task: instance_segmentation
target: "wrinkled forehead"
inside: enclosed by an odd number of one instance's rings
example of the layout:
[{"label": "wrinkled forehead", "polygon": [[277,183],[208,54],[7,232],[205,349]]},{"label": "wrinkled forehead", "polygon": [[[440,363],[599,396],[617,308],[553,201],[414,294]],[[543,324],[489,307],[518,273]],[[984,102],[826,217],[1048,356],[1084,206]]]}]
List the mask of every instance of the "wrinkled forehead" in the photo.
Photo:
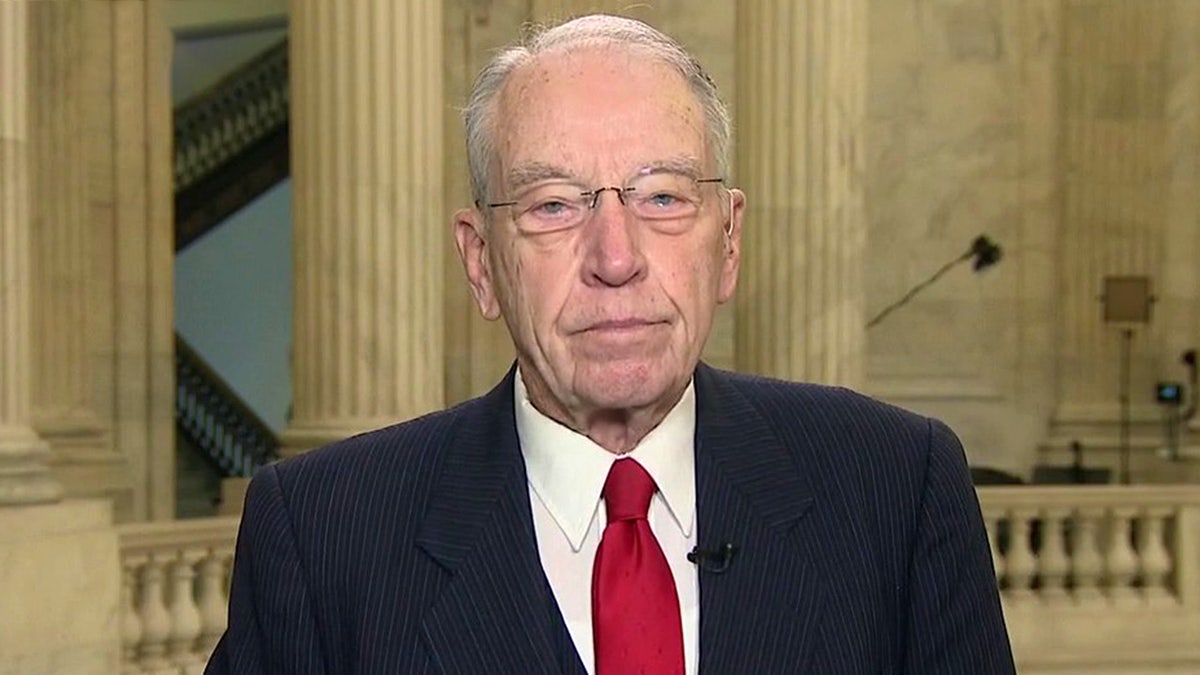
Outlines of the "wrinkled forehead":
[{"label": "wrinkled forehead", "polygon": [[680,158],[691,158],[704,169],[711,170],[712,160],[706,137],[703,109],[681,73],[639,48],[600,47],[583,50],[542,54],[513,73],[497,101],[494,130],[495,148],[493,175],[505,184],[508,176],[528,165],[558,167],[584,180],[614,180],[646,166]]}]

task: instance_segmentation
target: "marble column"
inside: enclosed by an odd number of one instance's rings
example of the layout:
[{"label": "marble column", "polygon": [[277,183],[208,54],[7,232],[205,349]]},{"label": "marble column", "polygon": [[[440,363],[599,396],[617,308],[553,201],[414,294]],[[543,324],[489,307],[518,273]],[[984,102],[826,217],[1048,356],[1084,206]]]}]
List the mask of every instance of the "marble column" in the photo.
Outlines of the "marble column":
[{"label": "marble column", "polygon": [[92,260],[87,309],[90,350],[91,405],[112,433],[107,450],[87,454],[55,467],[70,494],[113,498],[117,520],[172,519],[175,513],[175,435],[173,169],[170,68],[173,39],[167,20],[167,0],[125,0],[113,2],[82,1],[83,69],[80,86],[85,103],[85,137]]},{"label": "marble column", "polygon": [[[1084,425],[1079,434],[1100,434],[1091,444],[1098,445],[1106,434],[1095,424],[1110,425],[1117,421],[1120,378],[1120,330],[1103,322],[1101,300],[1106,275],[1148,275],[1158,293],[1168,201],[1168,140],[1166,56],[1171,24],[1169,0],[1116,0],[1100,3],[1082,0],[1064,2],[1064,59],[1062,79],[1062,165],[1068,169],[1064,185],[1062,236],[1059,264],[1060,308],[1059,399],[1057,425]],[[1134,417],[1150,424],[1159,416],[1151,405],[1155,345],[1160,327],[1158,316],[1148,325],[1136,327],[1132,360]]]},{"label": "marble column", "polygon": [[62,487],[53,477],[46,463],[48,446],[31,427],[31,317],[30,230],[29,159],[30,153],[28,107],[29,100],[28,7],[25,2],[2,2],[0,6],[0,81],[4,82],[5,95],[0,98],[0,505],[25,504],[54,501],[61,497]]},{"label": "marble column", "polygon": [[443,135],[442,3],[436,0],[328,2],[324,0],[292,0],[291,7],[292,137],[295,261],[293,417],[283,439],[286,454],[294,454],[358,432],[415,416],[444,406],[443,264],[448,218],[443,206]]},{"label": "marble column", "polygon": [[113,581],[119,562],[117,535],[112,526],[111,504],[103,500],[58,502],[64,489],[46,465],[50,447],[32,428],[35,364],[33,304],[39,302],[34,283],[36,213],[31,196],[40,132],[38,83],[45,56],[40,17],[49,3],[7,0],[0,3],[0,175],[0,599],[0,672],[43,673],[106,673],[119,671],[118,582]]},{"label": "marble column", "polygon": [[[519,36],[530,18],[527,0],[500,0],[488,3],[452,2],[447,4],[444,31],[444,92],[445,100],[443,132],[445,153],[443,181],[447,216],[442,222],[447,232],[450,228],[449,212],[470,206],[472,200],[465,146],[465,137],[460,109],[468,97],[475,76],[495,53]],[[444,247],[444,316],[445,320],[444,375],[446,404],[454,404],[486,392],[503,376],[514,360],[515,352],[504,322],[483,320],[471,296],[457,251],[448,242]]]},{"label": "marble column", "polygon": [[88,187],[84,137],[85,124],[82,78],[82,8],[79,0],[45,0],[29,5],[30,53],[37,55],[30,72],[31,185],[33,320],[33,426],[52,447],[59,462],[72,454],[94,448],[104,443],[103,428],[91,404],[91,341],[95,332],[88,330],[87,299],[92,272],[92,224],[88,217]]},{"label": "marble column", "polygon": [[858,386],[864,371],[865,324],[861,262],[865,236],[861,143],[863,134],[866,32],[864,0],[815,0],[803,4],[785,0],[745,0],[738,4],[736,119],[737,163],[733,183],[747,192],[742,271],[736,302],[735,355],[737,369],[787,379]]},{"label": "marble column", "polygon": [[[1194,11],[1194,0],[1172,0],[1171,35],[1165,46],[1168,60],[1166,71],[1167,86],[1166,101],[1169,121],[1166,143],[1167,174],[1162,275],[1156,309],[1162,325],[1160,349],[1163,361],[1157,372],[1162,379],[1185,380],[1185,370],[1180,358],[1185,350],[1200,348],[1200,245],[1200,12]],[[1200,415],[1191,419],[1192,437],[1189,442],[1200,446]]]}]

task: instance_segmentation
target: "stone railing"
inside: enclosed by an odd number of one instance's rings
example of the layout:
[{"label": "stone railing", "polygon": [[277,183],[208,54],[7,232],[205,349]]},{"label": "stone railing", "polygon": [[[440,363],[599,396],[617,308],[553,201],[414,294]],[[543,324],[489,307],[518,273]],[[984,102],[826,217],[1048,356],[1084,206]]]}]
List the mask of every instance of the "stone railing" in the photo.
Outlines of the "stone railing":
[{"label": "stone railing", "polygon": [[1137,486],[1051,487],[982,487],[979,492],[1012,640],[1022,672],[1117,672],[1176,672],[1167,668],[1184,667],[1179,672],[1200,672],[1200,522],[1200,486]]},{"label": "stone railing", "polygon": [[[980,496],[1014,648],[1022,674],[1200,672],[1200,503],[1200,486],[1096,487],[1017,487],[981,487]],[[119,528],[123,571],[122,632],[126,675],[189,675],[199,672],[225,626],[228,577],[239,518],[235,517],[128,525]]]},{"label": "stone railing", "polygon": [[119,530],[122,567],[121,624],[124,671],[126,675],[189,675],[201,673],[208,657],[226,626],[229,572],[239,519],[235,517],[122,525]]}]

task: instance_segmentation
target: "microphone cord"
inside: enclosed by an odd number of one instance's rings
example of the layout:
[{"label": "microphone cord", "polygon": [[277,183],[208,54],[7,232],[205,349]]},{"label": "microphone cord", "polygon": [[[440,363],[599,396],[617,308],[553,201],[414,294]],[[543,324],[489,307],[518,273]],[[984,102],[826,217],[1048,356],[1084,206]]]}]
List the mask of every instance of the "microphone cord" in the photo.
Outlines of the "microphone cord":
[{"label": "microphone cord", "polygon": [[926,280],[918,284],[911,289],[900,299],[884,309],[867,323],[866,328],[869,329],[881,322],[884,318],[910,301],[923,290],[934,283],[955,266],[975,256],[975,250],[970,250],[959,257],[947,263]]}]

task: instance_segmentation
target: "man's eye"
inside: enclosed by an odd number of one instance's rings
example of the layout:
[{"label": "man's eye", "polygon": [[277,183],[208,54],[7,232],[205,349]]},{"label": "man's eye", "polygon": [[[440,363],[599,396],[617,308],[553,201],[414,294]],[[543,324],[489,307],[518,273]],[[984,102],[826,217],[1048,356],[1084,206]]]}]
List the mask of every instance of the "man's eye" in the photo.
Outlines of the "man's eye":
[{"label": "man's eye", "polygon": [[550,217],[564,215],[569,211],[571,207],[567,202],[559,200],[548,200],[535,204],[531,212],[539,216],[543,216]]},{"label": "man's eye", "polygon": [[657,193],[650,196],[648,200],[651,204],[657,207],[664,208],[675,206],[680,202],[680,198],[676,195],[668,193]]}]

